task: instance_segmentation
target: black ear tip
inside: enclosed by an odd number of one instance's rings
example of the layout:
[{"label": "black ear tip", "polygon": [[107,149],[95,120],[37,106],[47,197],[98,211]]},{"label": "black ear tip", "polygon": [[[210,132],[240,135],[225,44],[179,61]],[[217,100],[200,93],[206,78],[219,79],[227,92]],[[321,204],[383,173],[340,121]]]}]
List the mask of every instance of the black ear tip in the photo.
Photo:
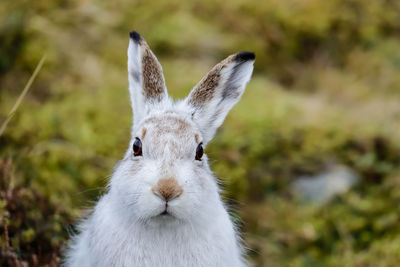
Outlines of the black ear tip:
[{"label": "black ear tip", "polygon": [[255,54],[253,52],[243,51],[245,52],[240,52],[236,54],[235,60],[240,61],[256,60],[255,59]]},{"label": "black ear tip", "polygon": [[140,42],[142,39],[141,35],[137,32],[135,31],[131,31],[130,34],[130,38],[135,41],[138,42]]}]

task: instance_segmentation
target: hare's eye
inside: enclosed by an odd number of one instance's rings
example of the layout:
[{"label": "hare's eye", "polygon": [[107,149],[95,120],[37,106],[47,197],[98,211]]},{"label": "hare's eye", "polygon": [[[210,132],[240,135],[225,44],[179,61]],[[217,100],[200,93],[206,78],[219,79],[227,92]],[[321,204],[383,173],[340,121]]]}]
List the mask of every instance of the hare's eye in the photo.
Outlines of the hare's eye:
[{"label": "hare's eye", "polygon": [[195,159],[200,161],[204,153],[203,147],[201,142],[196,149],[196,154]]},{"label": "hare's eye", "polygon": [[136,138],[133,144],[133,150],[134,156],[141,156],[142,154],[142,144],[139,138]]}]

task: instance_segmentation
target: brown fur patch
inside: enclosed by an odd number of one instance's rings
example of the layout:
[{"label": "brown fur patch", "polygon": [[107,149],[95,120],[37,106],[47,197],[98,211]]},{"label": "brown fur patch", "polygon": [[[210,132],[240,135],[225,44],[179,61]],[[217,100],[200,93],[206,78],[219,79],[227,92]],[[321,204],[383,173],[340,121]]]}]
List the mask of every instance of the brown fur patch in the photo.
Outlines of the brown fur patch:
[{"label": "brown fur patch", "polygon": [[178,183],[176,179],[172,177],[168,178],[166,178],[160,179],[156,185],[152,187],[152,192],[162,197],[167,201],[175,198],[179,196],[183,193],[183,189]]},{"label": "brown fur patch", "polygon": [[[171,115],[172,116],[168,115],[163,117],[162,122],[166,124],[165,127],[158,127],[157,130],[161,133],[170,130],[174,129],[178,132],[182,132],[191,126],[184,120],[178,117]],[[160,125],[161,122],[159,118],[155,118],[151,117],[147,119],[146,119],[144,123],[150,123]]]},{"label": "brown fur patch", "polygon": [[[147,130],[146,136],[147,140],[151,139],[151,142],[147,142],[144,148],[144,153],[148,153],[146,157],[157,158],[164,158],[167,163],[165,168],[166,172],[170,169],[176,159],[191,157],[193,151],[188,151],[186,145],[182,147],[182,143],[189,144],[194,144],[194,136],[196,133],[193,123],[175,114],[170,113],[166,115],[164,114],[160,116],[153,116],[148,118],[143,121],[143,125]],[[162,174],[162,177],[170,177],[170,173],[167,172]],[[169,154],[166,160],[163,155],[167,153]],[[173,162],[169,162],[169,158]]]},{"label": "brown fur patch", "polygon": [[164,81],[163,77],[162,70],[157,60],[150,50],[150,49],[146,42],[142,40],[141,45],[142,51],[143,49],[142,56],[142,65],[143,87],[143,93],[146,98],[155,99],[159,101],[161,100],[164,93]]},{"label": "brown fur patch", "polygon": [[143,128],[142,131],[142,138],[146,137],[145,136],[147,131],[146,128]]},{"label": "brown fur patch", "polygon": [[195,106],[200,106],[204,103],[212,99],[214,95],[215,91],[219,84],[220,80],[221,70],[225,67],[230,63],[234,61],[236,55],[232,55],[227,58],[212,68],[193,90],[193,91],[190,97],[189,103]]},{"label": "brown fur patch", "polygon": [[195,134],[195,139],[196,143],[199,143],[199,135],[197,134]]}]

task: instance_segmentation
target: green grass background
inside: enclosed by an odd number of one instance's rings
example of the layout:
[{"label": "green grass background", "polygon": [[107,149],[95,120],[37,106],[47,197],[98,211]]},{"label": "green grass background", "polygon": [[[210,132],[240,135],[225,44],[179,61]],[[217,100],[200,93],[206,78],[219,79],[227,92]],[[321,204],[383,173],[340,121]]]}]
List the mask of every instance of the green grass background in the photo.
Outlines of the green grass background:
[{"label": "green grass background", "polygon": [[[396,0],[270,0],[192,1],[162,0],[150,1],[8,0],[0,4],[0,124],[4,121],[34,69],[45,53],[48,59],[0,140],[0,264],[6,266],[28,263],[32,266],[59,265],[63,247],[74,222],[100,195],[116,162],[122,157],[130,138],[131,113],[127,88],[126,55],[129,31],[135,29],[143,35],[163,65],[168,90],[174,98],[184,97],[210,68],[229,54],[244,50],[254,51],[257,57],[253,77],[242,99],[228,116],[224,124],[207,148],[213,170],[223,182],[225,190],[224,197],[233,209],[232,216],[240,224],[246,246],[250,248],[249,259],[255,266],[398,266],[400,259],[400,137],[400,2]],[[360,176],[361,182],[350,191],[321,206],[296,201],[288,187],[297,176],[313,175],[339,164],[348,166]]]}]

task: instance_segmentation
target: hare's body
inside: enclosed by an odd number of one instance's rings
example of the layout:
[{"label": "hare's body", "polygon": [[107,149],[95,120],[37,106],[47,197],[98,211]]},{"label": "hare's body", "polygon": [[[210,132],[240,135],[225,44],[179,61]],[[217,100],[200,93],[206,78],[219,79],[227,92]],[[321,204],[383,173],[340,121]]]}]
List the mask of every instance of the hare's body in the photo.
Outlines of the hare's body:
[{"label": "hare's body", "polygon": [[[83,231],[72,250],[70,266],[243,266],[232,225],[222,205],[215,207],[214,214],[210,214],[210,219],[206,225],[193,225],[182,223],[175,223],[158,221],[158,225],[131,224],[122,211],[109,202],[110,198],[106,195],[98,203],[92,216],[83,226]],[[114,220],[104,214],[113,215]]]},{"label": "hare's body", "polygon": [[245,266],[238,236],[219,195],[218,185],[209,168],[205,154],[203,158],[203,147],[212,137],[233,105],[239,100],[252,73],[254,58],[254,54],[246,52],[230,56],[212,69],[192,91],[188,98],[177,103],[168,98],[161,67],[143,38],[135,32],[132,32],[128,53],[128,66],[131,98],[134,114],[134,122],[130,147],[123,158],[116,167],[110,181],[108,192],[100,199],[91,215],[81,224],[79,235],[74,238],[69,248],[66,262],[68,266]]}]

